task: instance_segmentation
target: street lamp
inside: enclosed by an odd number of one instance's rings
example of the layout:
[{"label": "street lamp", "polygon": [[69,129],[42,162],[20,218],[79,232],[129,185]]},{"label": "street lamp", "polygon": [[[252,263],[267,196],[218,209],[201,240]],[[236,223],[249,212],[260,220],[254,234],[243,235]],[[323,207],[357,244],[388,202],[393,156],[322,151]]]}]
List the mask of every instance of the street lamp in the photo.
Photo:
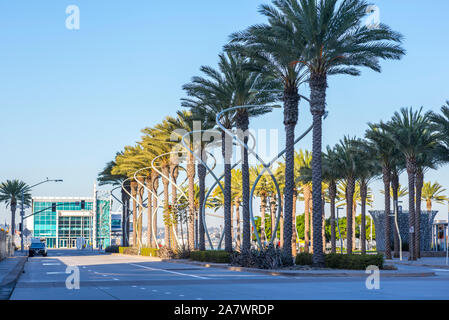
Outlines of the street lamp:
[{"label": "street lamp", "polygon": [[343,242],[340,231],[339,224],[339,211],[343,209],[341,207],[337,207],[337,227],[339,235],[340,241],[341,250],[341,254],[343,254]]},{"label": "street lamp", "polygon": [[[24,225],[23,227],[24,219],[24,190],[22,190],[21,193],[21,238],[21,251],[23,254],[24,246],[23,239],[23,235]],[[31,190],[34,187],[44,183],[51,182],[63,182],[63,180],[61,179],[48,179],[47,177],[47,179],[31,186],[27,188],[27,191]]]}]

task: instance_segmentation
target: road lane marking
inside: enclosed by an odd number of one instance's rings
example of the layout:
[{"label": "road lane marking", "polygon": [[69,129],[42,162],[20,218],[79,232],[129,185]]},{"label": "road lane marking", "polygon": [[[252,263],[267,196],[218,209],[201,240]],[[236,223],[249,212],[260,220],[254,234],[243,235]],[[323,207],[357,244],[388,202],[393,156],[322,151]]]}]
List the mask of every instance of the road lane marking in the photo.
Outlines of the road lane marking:
[{"label": "road lane marking", "polygon": [[43,263],[44,266],[48,266],[61,265],[61,263]]},{"label": "road lane marking", "polygon": [[60,274],[66,274],[66,272],[46,272],[47,275]]},{"label": "road lane marking", "polygon": [[442,272],[449,272],[449,270],[447,269],[433,269],[433,271]]},{"label": "road lane marking", "polygon": [[161,271],[165,272],[179,275],[192,277],[200,279],[208,279],[210,278],[198,276],[196,275],[188,274],[172,271],[163,269],[153,268],[136,264],[129,264],[131,265],[143,268],[154,271]]}]

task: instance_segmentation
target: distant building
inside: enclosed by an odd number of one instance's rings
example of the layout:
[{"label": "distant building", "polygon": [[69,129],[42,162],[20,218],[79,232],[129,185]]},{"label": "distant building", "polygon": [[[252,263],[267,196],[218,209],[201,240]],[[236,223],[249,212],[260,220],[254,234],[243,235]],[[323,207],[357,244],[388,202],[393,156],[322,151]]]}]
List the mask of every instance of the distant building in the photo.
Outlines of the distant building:
[{"label": "distant building", "polygon": [[94,186],[94,197],[32,197],[33,227],[33,237],[46,238],[47,248],[76,248],[76,240],[79,238],[84,238],[87,244],[92,244],[94,248],[110,246],[111,240],[111,200],[99,197]]}]

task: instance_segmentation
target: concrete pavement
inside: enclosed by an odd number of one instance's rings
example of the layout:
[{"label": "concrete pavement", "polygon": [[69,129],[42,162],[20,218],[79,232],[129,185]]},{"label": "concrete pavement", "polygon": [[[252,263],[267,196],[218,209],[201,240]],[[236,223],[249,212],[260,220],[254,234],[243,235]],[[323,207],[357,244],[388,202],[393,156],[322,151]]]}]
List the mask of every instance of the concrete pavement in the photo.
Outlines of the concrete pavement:
[{"label": "concrete pavement", "polygon": [[[434,277],[414,278],[409,277],[397,278],[380,277],[380,290],[367,290],[365,277],[339,277],[331,278],[272,275],[233,271],[225,269],[209,268],[183,263],[176,264],[162,261],[156,258],[132,256],[117,256],[72,250],[49,250],[49,257],[31,257],[25,265],[25,272],[18,281],[10,299],[18,300],[37,299],[63,300],[78,299],[87,300],[91,299],[104,300],[108,299],[141,300],[263,300],[356,299],[365,300],[392,299],[449,299],[449,272],[436,271]],[[66,273],[68,267],[79,267],[79,289],[68,289],[65,282],[72,273]],[[403,270],[410,272],[423,272],[429,268],[410,266],[398,266]]]},{"label": "concrete pavement", "polygon": [[25,253],[16,252],[15,256],[8,257],[0,261],[0,300],[8,300],[13,289],[23,270],[27,257]]}]

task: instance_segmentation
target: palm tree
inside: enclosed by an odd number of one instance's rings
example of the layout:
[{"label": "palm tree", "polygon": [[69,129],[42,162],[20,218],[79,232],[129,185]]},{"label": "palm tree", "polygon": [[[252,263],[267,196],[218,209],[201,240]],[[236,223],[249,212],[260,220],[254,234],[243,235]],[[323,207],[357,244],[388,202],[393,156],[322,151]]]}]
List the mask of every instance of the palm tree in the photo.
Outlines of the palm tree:
[{"label": "palm tree", "polygon": [[[285,37],[282,31],[284,27],[288,29],[291,25],[284,16],[278,14],[277,10],[265,6],[261,6],[260,12],[268,18],[268,24],[256,25],[250,27],[244,31],[232,34],[231,41],[227,48],[231,50],[236,50],[252,58],[258,63],[260,70],[282,81],[283,87],[284,117],[284,125],[286,134],[286,138],[285,195],[284,220],[289,226],[292,220],[294,190],[295,186],[294,175],[294,132],[298,119],[298,106],[301,97],[298,92],[299,86],[304,82],[306,74],[304,66],[291,64],[302,53],[297,49],[304,46],[304,41],[300,36],[300,31],[292,29],[292,33],[297,37],[293,37],[288,41],[284,41]],[[290,255],[292,233],[288,230],[284,235],[283,242],[288,243],[284,249]]]},{"label": "palm tree", "polygon": [[11,234],[14,238],[15,232],[15,217],[17,206],[18,204],[22,204],[21,196],[23,191],[24,198],[23,199],[23,205],[29,205],[31,202],[31,196],[29,186],[25,182],[15,179],[13,180],[8,180],[0,184],[0,202],[5,203],[7,208],[9,205],[11,212]]},{"label": "palm tree", "polygon": [[[417,169],[417,161],[421,154],[421,152],[435,147],[438,142],[437,136],[430,127],[430,113],[422,114],[422,108],[416,112],[411,108],[402,108],[400,112],[396,112],[390,122],[383,126],[390,134],[397,147],[403,154],[406,160],[406,165],[408,177],[409,201],[409,225],[412,230],[416,229],[415,190],[415,185]],[[409,260],[416,260],[416,247],[420,245],[416,240],[415,232],[419,233],[419,230],[414,230],[414,232],[410,232],[409,241]]]},{"label": "palm tree", "polygon": [[436,182],[432,184],[430,181],[423,184],[422,195],[421,199],[426,202],[426,207],[428,212],[432,210],[432,205],[434,201],[437,203],[441,204],[445,204],[449,200],[447,196],[443,194],[447,190],[443,188],[443,186]]},{"label": "palm tree", "polygon": [[276,24],[278,32],[282,39],[291,46],[293,42],[298,52],[297,63],[306,66],[309,72],[309,83],[311,91],[310,108],[313,118],[314,127],[313,138],[313,164],[314,242],[314,256],[313,261],[315,265],[324,265],[324,257],[321,245],[321,193],[322,168],[321,161],[322,117],[325,112],[327,81],[328,75],[341,74],[347,74],[355,76],[360,74],[358,67],[364,66],[378,72],[382,71],[378,59],[399,59],[405,54],[400,45],[402,38],[400,34],[391,30],[388,26],[381,24],[376,29],[361,25],[369,4],[362,0],[346,0],[341,2],[337,0],[274,0],[275,8],[268,6],[263,6],[261,10],[265,13],[279,18],[283,23]]},{"label": "palm tree", "polygon": [[[304,235],[305,245],[304,249],[307,254],[309,252],[310,228],[310,212],[312,196],[311,168],[312,156],[311,152],[307,150],[299,150],[295,155],[295,167],[297,171],[296,174],[296,182],[303,196],[305,209],[305,230]],[[311,172],[307,172],[308,169]]]},{"label": "palm tree", "polygon": [[[253,65],[251,61],[236,53],[219,54],[219,71],[209,67],[202,67],[201,71],[206,74],[208,78],[194,77],[191,83],[183,87],[193,99],[183,99],[183,106],[191,108],[193,113],[208,113],[209,117],[216,116],[222,111],[234,106],[254,105],[251,109],[241,108],[227,114],[220,120],[226,129],[238,128],[243,142],[247,143],[248,139],[247,132],[249,124],[249,117],[257,116],[268,112],[272,109],[263,106],[275,100],[275,95],[270,91],[276,88],[276,82],[256,71],[250,71]],[[224,197],[225,237],[225,250],[232,251],[232,245],[230,221],[231,200],[230,196],[232,144],[231,137],[222,131],[222,152],[225,162],[225,193]],[[249,250],[251,242],[250,235],[249,198],[249,175],[248,152],[244,147],[242,154],[243,158],[242,166],[243,192],[242,196],[243,206],[243,250]]]},{"label": "palm tree", "polygon": [[[123,174],[112,174],[112,170],[116,165],[116,161],[111,161],[106,164],[104,169],[98,174],[97,180],[100,186],[104,185],[121,186],[123,181],[127,179],[127,176]],[[128,240],[129,238],[129,229],[126,225],[129,214],[129,197],[127,193],[121,188],[122,214],[122,246],[126,247],[129,246]],[[130,185],[128,182],[125,186],[130,193]],[[123,153],[117,153],[116,156],[117,156]]]},{"label": "palm tree", "polygon": [[354,195],[358,170],[358,165],[360,165],[360,153],[357,149],[357,146],[361,143],[359,139],[345,137],[334,147],[334,151],[336,154],[336,162],[340,169],[342,178],[346,183],[345,193],[347,217],[347,253],[352,254],[353,245],[352,242],[353,226],[352,228],[353,220],[353,211]]},{"label": "palm tree", "polygon": [[366,132],[365,136],[374,152],[377,156],[377,160],[380,164],[382,168],[382,178],[384,185],[384,192],[385,220],[384,224],[385,236],[384,242],[385,250],[385,259],[392,259],[391,253],[390,240],[391,231],[390,218],[390,213],[391,203],[390,199],[391,177],[392,168],[395,164],[394,159],[400,156],[393,140],[389,132],[386,131],[383,123],[377,124],[372,124],[368,124],[369,128]]},{"label": "palm tree", "polygon": [[366,207],[367,201],[371,201],[368,186],[370,182],[380,174],[381,168],[379,164],[376,160],[376,151],[367,141],[363,140],[359,140],[359,142],[356,146],[358,154],[357,173],[357,178],[360,192],[361,208],[361,232],[360,236],[361,246],[361,253],[366,255]]}]

